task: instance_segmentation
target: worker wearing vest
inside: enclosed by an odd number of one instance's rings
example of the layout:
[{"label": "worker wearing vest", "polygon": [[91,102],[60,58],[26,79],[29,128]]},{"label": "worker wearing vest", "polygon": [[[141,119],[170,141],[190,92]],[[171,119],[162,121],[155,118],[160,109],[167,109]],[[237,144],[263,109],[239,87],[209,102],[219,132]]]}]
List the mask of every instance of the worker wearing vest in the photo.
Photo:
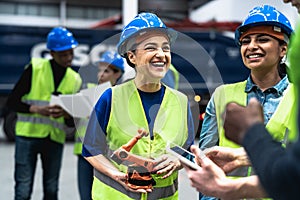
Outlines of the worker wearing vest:
[{"label": "worker wearing vest", "polygon": [[179,86],[179,77],[180,79],[179,73],[176,68],[175,68],[173,64],[171,64],[169,69],[167,73],[163,79],[162,78],[162,82],[168,86],[177,90],[178,90]]},{"label": "worker wearing vest", "polygon": [[66,136],[65,130],[66,126],[74,126],[73,118],[58,105],[49,105],[51,95],[56,94],[71,94],[77,92],[81,85],[81,79],[78,73],[70,68],[73,57],[73,50],[78,44],[71,32],[62,27],[56,27],[49,32],[47,39],[47,46],[53,58],[51,60],[40,58],[32,58],[30,63],[26,68],[20,79],[9,98],[9,106],[18,113],[18,117],[16,125],[15,169],[15,199],[30,199],[33,185],[35,168],[36,168],[37,156],[40,155],[43,169],[43,183],[44,199],[58,199],[58,182],[63,150],[63,146]]},{"label": "worker wearing vest", "polygon": [[[289,133],[292,128],[292,122],[289,114],[293,108],[295,102],[293,92],[293,85],[289,83],[286,73],[286,66],[283,62],[287,51],[287,45],[293,30],[289,21],[284,15],[273,7],[268,5],[257,7],[250,11],[248,16],[244,21],[242,25],[238,27],[235,33],[235,40],[239,47],[244,64],[250,71],[250,75],[247,80],[242,82],[220,86],[214,93],[207,106],[200,136],[199,147],[203,149],[216,145],[231,147],[239,147],[238,145],[226,139],[224,135],[222,114],[228,102],[236,102],[242,105],[247,105],[250,99],[254,97],[258,99],[262,105],[264,111],[265,125],[276,140],[282,142],[285,146],[289,137]],[[231,174],[233,176],[246,176],[251,174],[251,169],[239,169]],[[217,199],[203,196],[199,199]]]},{"label": "worker wearing vest", "polygon": [[[171,63],[171,46],[175,40],[177,35],[175,31],[166,27],[162,21],[155,15],[151,13],[140,13],[123,29],[118,46],[118,51],[121,56],[126,58],[128,64],[135,69],[136,75],[134,79],[113,87],[105,91],[97,103],[91,116],[85,138],[82,153],[96,170],[93,185],[93,199],[178,199],[178,171],[181,167],[179,160],[172,158],[166,154],[166,146],[169,141],[177,144],[187,149],[193,143],[194,135],[193,123],[187,97],[183,94],[160,83],[162,79],[168,70]],[[128,184],[129,177],[127,173],[128,163],[115,160],[112,155],[125,144],[134,139],[137,134],[143,134],[129,152],[138,157],[143,164],[138,166],[142,168],[151,162],[154,167],[150,173],[153,185],[148,185]],[[143,174],[144,171],[138,171],[134,174]]]},{"label": "worker wearing vest", "polygon": [[[85,135],[86,129],[88,123],[88,119],[80,119],[76,127],[77,129],[75,137],[74,150],[74,154],[78,156],[77,170],[78,184],[79,192],[81,200],[92,200],[91,190],[92,192],[93,174],[93,166],[87,161],[85,159],[82,155],[82,142]],[[96,63],[98,68],[98,72],[97,77],[98,84],[100,84],[110,81],[111,85],[115,85],[121,78],[124,71],[124,63],[123,59],[117,52],[110,50],[104,52],[101,56],[100,60]],[[86,88],[92,88],[98,86],[94,83],[88,83]]]}]

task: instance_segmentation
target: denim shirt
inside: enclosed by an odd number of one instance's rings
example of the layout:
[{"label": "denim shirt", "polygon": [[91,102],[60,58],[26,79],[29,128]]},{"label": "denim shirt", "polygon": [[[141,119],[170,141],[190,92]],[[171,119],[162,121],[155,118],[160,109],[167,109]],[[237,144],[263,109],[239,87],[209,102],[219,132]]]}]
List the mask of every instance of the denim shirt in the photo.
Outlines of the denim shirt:
[{"label": "denim shirt", "polygon": [[[263,92],[256,84],[254,84],[250,76],[248,77],[245,90],[247,94],[247,104],[252,97],[256,98],[261,104],[263,108],[264,114],[264,124],[266,125],[272,116],[280,102],[289,83],[287,76],[286,74],[279,83],[274,86],[267,89]],[[202,149],[208,148],[213,146],[218,145],[219,136],[218,131],[217,120],[214,102],[214,94],[208,103],[206,109],[205,117],[202,126],[199,142],[199,147]]]}]

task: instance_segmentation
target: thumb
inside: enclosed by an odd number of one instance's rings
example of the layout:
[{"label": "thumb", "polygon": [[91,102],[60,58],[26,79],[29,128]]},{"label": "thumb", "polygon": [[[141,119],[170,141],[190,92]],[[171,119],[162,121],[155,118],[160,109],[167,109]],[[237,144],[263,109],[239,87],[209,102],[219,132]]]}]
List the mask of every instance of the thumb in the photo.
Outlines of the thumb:
[{"label": "thumb", "polygon": [[256,98],[251,98],[249,101],[248,106],[251,107],[261,107],[260,103],[259,102]]},{"label": "thumb", "polygon": [[259,101],[255,98],[251,98],[249,101],[249,102],[248,106],[247,106],[249,110],[251,110],[253,115],[256,116],[258,121],[262,122],[264,121],[263,110],[261,105]]},{"label": "thumb", "polygon": [[197,146],[193,145],[191,147],[191,152],[195,155],[195,159],[196,163],[200,166],[204,166],[202,165],[205,164],[204,161],[205,158],[207,158],[202,150],[200,150]]}]

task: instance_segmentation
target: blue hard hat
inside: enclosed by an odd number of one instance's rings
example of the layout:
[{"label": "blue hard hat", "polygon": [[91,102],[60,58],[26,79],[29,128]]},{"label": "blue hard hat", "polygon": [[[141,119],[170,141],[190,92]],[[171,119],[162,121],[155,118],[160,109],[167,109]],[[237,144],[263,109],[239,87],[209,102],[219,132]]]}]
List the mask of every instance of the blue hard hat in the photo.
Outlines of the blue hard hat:
[{"label": "blue hard hat", "polygon": [[159,17],[152,13],[140,13],[127,25],[123,28],[123,30],[121,34],[120,40],[117,46],[118,50],[118,53],[123,57],[124,57],[127,51],[130,50],[131,46],[127,45],[128,41],[142,32],[147,30],[158,30],[162,32],[166,33],[169,39],[171,44],[176,40],[177,36],[177,32],[174,30],[166,27],[166,26]]},{"label": "blue hard hat", "polygon": [[113,51],[105,51],[102,55],[99,61],[100,62],[104,62],[114,66],[118,69],[122,71],[123,73],[124,71],[124,61],[123,59],[117,52]]},{"label": "blue hard hat", "polygon": [[65,28],[63,27],[54,27],[49,33],[47,37],[47,48],[53,51],[62,51],[75,48],[77,45],[78,47],[78,43],[73,36],[73,34]]},{"label": "blue hard hat", "polygon": [[258,6],[249,11],[249,13],[247,17],[240,26],[236,29],[235,34],[235,40],[236,44],[240,46],[240,42],[239,41],[241,36],[244,31],[251,27],[258,26],[262,26],[266,25],[275,26],[277,31],[279,30],[280,31],[287,35],[287,37],[290,37],[293,32],[293,29],[290,22],[286,16],[279,11],[274,7],[269,5],[261,5],[263,6]]}]

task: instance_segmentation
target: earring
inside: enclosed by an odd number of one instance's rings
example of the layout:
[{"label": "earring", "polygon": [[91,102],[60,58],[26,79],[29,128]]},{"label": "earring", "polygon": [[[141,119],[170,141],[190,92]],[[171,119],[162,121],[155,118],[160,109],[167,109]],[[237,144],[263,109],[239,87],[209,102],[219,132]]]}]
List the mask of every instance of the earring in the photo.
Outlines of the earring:
[{"label": "earring", "polygon": [[284,55],[281,59],[280,63],[282,63],[280,64],[286,63],[287,59],[287,55]]}]

